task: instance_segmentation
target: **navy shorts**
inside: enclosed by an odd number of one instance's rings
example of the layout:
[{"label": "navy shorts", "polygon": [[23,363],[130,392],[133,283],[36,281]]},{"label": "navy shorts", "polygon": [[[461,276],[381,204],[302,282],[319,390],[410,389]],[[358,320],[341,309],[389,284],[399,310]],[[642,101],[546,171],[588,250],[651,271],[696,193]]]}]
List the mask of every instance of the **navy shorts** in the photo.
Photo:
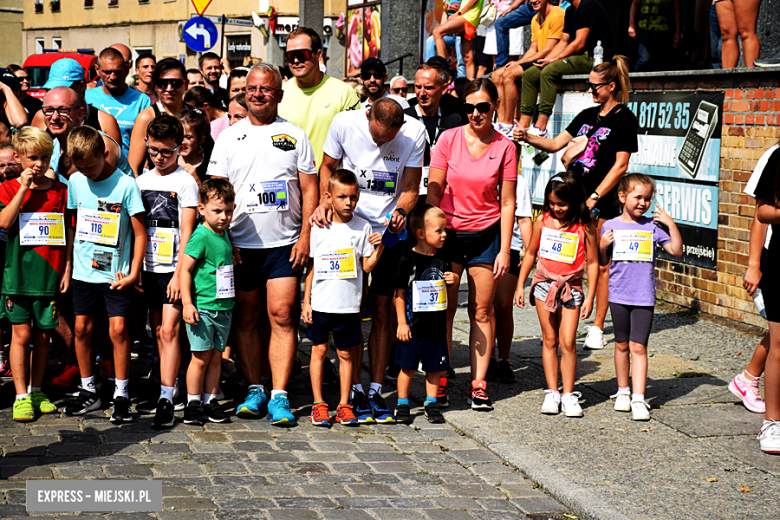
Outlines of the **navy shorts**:
[{"label": "navy shorts", "polygon": [[173,276],[174,272],[164,273],[158,273],[142,271],[142,285],[145,301],[149,309],[158,310],[167,304],[181,304],[181,299],[171,303],[167,295],[167,288]]},{"label": "navy shorts", "polygon": [[380,258],[371,273],[370,293],[382,296],[393,297],[395,293],[395,283],[399,264],[405,241],[404,243],[399,243],[391,248],[385,248]]},{"label": "navy shorts", "polygon": [[486,264],[493,265],[500,250],[501,243],[500,232],[500,223],[496,224],[481,232],[469,233],[461,232],[451,229],[446,229],[447,237],[441,250],[443,256],[451,262],[465,267],[477,264]]},{"label": "navy shorts", "polygon": [[449,355],[446,337],[440,340],[435,340],[417,336],[414,333],[409,343],[398,341],[396,351],[396,362],[401,369],[412,370],[416,370],[421,361],[423,371],[427,373],[446,371],[449,367]]},{"label": "navy shorts", "polygon": [[345,314],[338,314],[313,311],[312,316],[313,323],[308,327],[307,337],[315,344],[327,344],[330,331],[333,335],[333,339],[337,349],[347,349],[355,347],[361,343],[361,317],[360,313]]},{"label": "navy shorts", "polygon": [[94,314],[104,308],[108,317],[127,317],[130,305],[132,288],[128,287],[120,291],[110,289],[110,283],[90,283],[77,280],[73,280],[72,284],[73,294],[73,306],[75,315],[89,315]]},{"label": "navy shorts", "polygon": [[513,276],[519,276],[520,268],[520,252],[514,249],[510,251],[510,264],[508,273]]},{"label": "navy shorts", "polygon": [[290,277],[298,278],[301,272],[292,268],[293,263],[289,261],[292,252],[293,244],[267,249],[260,249],[240,248],[241,264],[234,266],[235,287],[237,291],[250,292],[264,286],[269,279],[286,278]]}]

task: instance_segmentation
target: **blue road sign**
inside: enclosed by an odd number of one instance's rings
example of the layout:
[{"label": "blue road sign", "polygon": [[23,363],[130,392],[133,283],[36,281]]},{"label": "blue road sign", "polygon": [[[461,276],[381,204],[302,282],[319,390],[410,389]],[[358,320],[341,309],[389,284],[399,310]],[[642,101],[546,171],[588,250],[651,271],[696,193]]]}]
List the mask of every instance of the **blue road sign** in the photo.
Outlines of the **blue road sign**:
[{"label": "blue road sign", "polygon": [[207,18],[198,16],[190,19],[185,25],[183,30],[183,34],[186,45],[194,51],[199,52],[207,51],[215,46],[219,39],[219,33],[214,23]]}]

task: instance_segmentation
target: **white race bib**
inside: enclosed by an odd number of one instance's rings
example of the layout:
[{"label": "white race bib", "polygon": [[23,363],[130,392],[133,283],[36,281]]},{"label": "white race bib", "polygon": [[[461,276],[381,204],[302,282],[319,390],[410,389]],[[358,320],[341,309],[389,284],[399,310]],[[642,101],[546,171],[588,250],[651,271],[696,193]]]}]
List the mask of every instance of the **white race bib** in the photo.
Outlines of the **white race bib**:
[{"label": "white race bib", "polygon": [[287,182],[282,180],[277,181],[268,181],[250,184],[248,188],[249,192],[249,196],[247,204],[247,213],[266,213],[276,211],[289,211],[289,204]]},{"label": "white race bib", "polygon": [[419,190],[419,195],[426,195],[428,189],[429,171],[429,167],[423,165],[422,169],[422,173],[420,185]]},{"label": "white race bib", "polygon": [[414,281],[412,285],[413,287],[412,301],[413,307],[413,312],[429,312],[446,310],[447,306],[447,301],[446,282],[443,280],[434,280],[432,281]]},{"label": "white race bib", "polygon": [[545,227],[542,230],[539,253],[541,258],[572,264],[575,260],[578,248],[579,236],[577,233],[572,233]]},{"label": "white race bib", "polygon": [[366,169],[358,169],[357,173],[360,190],[377,195],[385,195],[394,196],[396,192],[398,173],[378,170]]},{"label": "white race bib", "polygon": [[172,264],[174,252],[174,230],[164,231],[154,231],[148,228],[147,232],[148,236],[147,247],[147,255],[150,255],[154,262],[165,264]]},{"label": "white race bib", "polygon": [[101,244],[116,246],[118,241],[120,222],[120,214],[96,211],[96,210],[79,209],[78,214],[76,232],[76,239]]},{"label": "white race bib", "polygon": [[355,262],[355,254],[353,248],[346,248],[327,253],[318,254],[315,258],[314,269],[315,267],[315,279],[319,280],[330,279],[348,279],[357,277],[357,272]]},{"label": "white race bib", "polygon": [[19,213],[20,239],[20,245],[29,246],[49,245],[50,246],[63,246],[66,244],[65,239],[65,234],[64,217],[62,213],[50,213],[37,212],[33,213]]},{"label": "white race bib", "polygon": [[227,265],[225,266],[217,267],[216,278],[217,276],[216,285],[217,292],[216,299],[235,298],[234,275],[234,265]]},{"label": "white race bib", "polygon": [[653,247],[652,232],[648,231],[614,230],[613,233],[614,238],[613,249],[613,260],[619,261],[652,262],[653,258]]}]

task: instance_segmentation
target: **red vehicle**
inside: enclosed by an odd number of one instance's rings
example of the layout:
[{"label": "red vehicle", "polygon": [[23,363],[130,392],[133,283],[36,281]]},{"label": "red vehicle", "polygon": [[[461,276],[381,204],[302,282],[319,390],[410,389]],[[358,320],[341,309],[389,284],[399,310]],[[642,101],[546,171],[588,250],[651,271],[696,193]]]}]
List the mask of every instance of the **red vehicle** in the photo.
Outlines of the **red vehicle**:
[{"label": "red vehicle", "polygon": [[56,61],[63,58],[71,58],[79,62],[85,69],[85,80],[89,83],[93,81],[97,75],[95,67],[97,59],[93,51],[62,52],[45,52],[41,54],[30,55],[25,61],[23,67],[27,70],[30,80],[30,87],[28,93],[31,97],[38,98],[42,98],[46,92],[43,87],[48,78],[50,66]]}]

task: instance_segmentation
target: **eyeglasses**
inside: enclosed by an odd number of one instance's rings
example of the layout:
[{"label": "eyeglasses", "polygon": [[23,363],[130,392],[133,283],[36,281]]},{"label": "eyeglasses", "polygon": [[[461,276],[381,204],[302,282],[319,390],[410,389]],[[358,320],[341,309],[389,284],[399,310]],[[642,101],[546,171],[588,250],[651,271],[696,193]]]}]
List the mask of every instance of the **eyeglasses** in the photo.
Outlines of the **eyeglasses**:
[{"label": "eyeglasses", "polygon": [[586,90],[592,90],[594,93],[602,86],[608,85],[611,82],[597,83],[592,83],[588,81],[586,81]]},{"label": "eyeglasses", "polygon": [[160,89],[165,91],[170,85],[174,91],[180,88],[184,85],[184,80],[179,78],[160,78],[155,81],[155,86]]},{"label": "eyeglasses", "polygon": [[474,110],[477,110],[481,114],[488,113],[493,103],[485,102],[475,104],[465,103],[463,104],[467,115],[473,114]]},{"label": "eyeglasses", "polygon": [[29,82],[29,77],[27,76],[17,76],[17,79],[21,82]]},{"label": "eyeglasses", "polygon": [[361,74],[362,79],[365,80],[370,80],[372,77],[378,79],[382,80],[383,79],[385,74],[377,71],[369,71]]},{"label": "eyeglasses", "polygon": [[43,114],[47,117],[51,117],[56,112],[62,117],[69,116],[71,111],[77,107],[42,107]]},{"label": "eyeglasses", "polygon": [[282,89],[271,88],[262,86],[258,87],[252,86],[248,86],[245,91],[245,95],[250,96],[267,96],[272,95],[276,92],[280,91]]},{"label": "eyeglasses", "polygon": [[288,63],[292,63],[296,60],[302,62],[309,60],[315,53],[310,49],[295,49],[284,53],[284,58]]},{"label": "eyeglasses", "polygon": [[406,93],[408,89],[404,88],[391,88],[393,89],[389,89],[394,93],[400,95]]},{"label": "eyeglasses", "polygon": [[153,147],[150,147],[147,143],[147,151],[150,157],[155,157],[159,155],[166,159],[171,158],[174,153],[178,150],[180,146],[178,146],[172,150],[159,150]]}]

